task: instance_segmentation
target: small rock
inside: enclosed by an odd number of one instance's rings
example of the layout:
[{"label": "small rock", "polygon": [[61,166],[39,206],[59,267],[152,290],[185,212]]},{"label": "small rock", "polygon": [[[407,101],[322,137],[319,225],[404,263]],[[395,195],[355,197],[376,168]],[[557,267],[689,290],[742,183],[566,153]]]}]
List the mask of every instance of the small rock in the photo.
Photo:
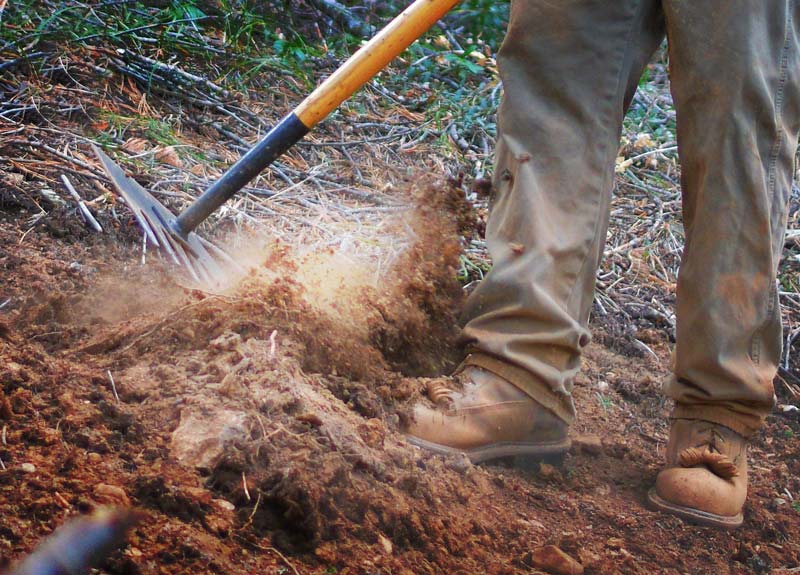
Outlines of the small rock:
[{"label": "small rock", "polygon": [[604,451],[604,447],[601,438],[595,434],[586,434],[575,437],[573,441],[574,445],[584,453],[591,455],[601,455]]},{"label": "small rock", "polygon": [[296,419],[301,422],[306,423],[314,427],[320,427],[323,423],[323,422],[319,415],[312,412],[307,412],[296,416]]},{"label": "small rock", "polygon": [[202,470],[212,470],[221,459],[227,446],[232,443],[246,439],[249,435],[248,417],[245,413],[231,410],[221,409],[212,415],[191,412],[187,410],[182,410],[180,424],[172,434],[171,443],[171,451],[178,461],[188,466],[192,466]]},{"label": "small rock", "polygon": [[2,390],[0,390],[0,419],[9,420],[13,418],[14,414],[9,398],[3,394]]},{"label": "small rock", "polygon": [[108,484],[101,483],[96,485],[93,492],[95,500],[99,503],[111,505],[115,505],[128,507],[131,503],[125,491],[120,487]]},{"label": "small rock", "polygon": [[785,499],[781,498],[777,498],[773,499],[773,504],[775,507],[779,507],[784,505],[787,503]]},{"label": "small rock", "polygon": [[20,466],[20,470],[25,473],[34,473],[36,472],[36,468],[33,464],[26,462],[27,463],[22,463]]},{"label": "small rock", "polygon": [[581,575],[585,572],[583,566],[570,556],[554,545],[548,545],[534,550],[529,557],[530,563],[534,566],[554,575]]},{"label": "small rock", "polygon": [[235,505],[227,500],[219,499],[214,499],[213,502],[214,504],[223,510],[231,512],[235,510]]},{"label": "small rock", "polygon": [[539,463],[538,476],[544,479],[551,481],[558,481],[562,480],[562,476],[559,470],[554,466],[550,464],[544,463]]},{"label": "small rock", "polygon": [[378,537],[379,542],[385,553],[389,555],[393,553],[393,545],[391,541],[383,535],[379,534]]},{"label": "small rock", "polygon": [[624,540],[620,538],[614,538],[612,537],[607,540],[606,544],[608,548],[615,549],[620,549],[624,547]]},{"label": "small rock", "polygon": [[94,452],[90,452],[87,456],[88,459],[91,463],[96,464],[101,462],[103,458],[101,454]]},{"label": "small rock", "polygon": [[460,453],[446,459],[445,466],[449,469],[455,471],[461,474],[465,474],[468,470],[474,467],[465,453]]}]

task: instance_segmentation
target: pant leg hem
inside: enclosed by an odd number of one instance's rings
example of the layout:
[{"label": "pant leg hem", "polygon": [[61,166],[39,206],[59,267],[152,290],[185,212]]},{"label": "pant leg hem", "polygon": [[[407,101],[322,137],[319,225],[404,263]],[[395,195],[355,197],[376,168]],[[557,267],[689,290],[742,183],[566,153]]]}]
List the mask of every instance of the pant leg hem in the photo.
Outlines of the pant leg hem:
[{"label": "pant leg hem", "polygon": [[672,413],[669,419],[690,419],[708,421],[728,428],[746,438],[753,436],[762,426],[764,418],[756,415],[747,415],[734,412],[727,408],[713,405],[676,403]]},{"label": "pant leg hem", "polygon": [[475,366],[486,370],[508,381],[553,413],[569,425],[574,421],[576,414],[574,404],[570,395],[557,394],[545,383],[539,378],[524,369],[492,356],[480,353],[471,353],[463,361],[456,371],[460,371],[467,366]]}]

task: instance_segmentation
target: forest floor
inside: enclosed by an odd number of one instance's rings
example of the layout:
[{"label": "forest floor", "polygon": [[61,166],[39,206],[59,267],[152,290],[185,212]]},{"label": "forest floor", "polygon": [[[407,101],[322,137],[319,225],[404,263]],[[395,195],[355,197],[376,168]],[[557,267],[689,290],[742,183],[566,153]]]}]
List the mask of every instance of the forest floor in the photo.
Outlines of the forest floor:
[{"label": "forest floor", "polygon": [[[663,462],[669,404],[660,393],[674,340],[674,284],[682,240],[671,112],[663,62],[653,63],[626,125],[608,243],[591,322],[594,334],[574,388],[579,417],[571,432],[574,446],[562,461],[520,469],[508,463],[474,466],[464,457],[433,456],[408,444],[398,430],[402,414],[420,397],[426,377],[449,372],[459,357],[454,342],[459,305],[490,265],[483,240],[493,127],[436,103],[438,84],[425,77],[396,91],[409,62],[396,67],[216,215],[205,230],[250,270],[221,290],[186,284],[152,250],[145,252],[130,212],[114,194],[87,144],[98,141],[161,199],[179,210],[303,93],[304,83],[271,63],[236,88],[226,86],[216,69],[171,60],[171,72],[141,57],[83,40],[64,53],[50,46],[34,66],[31,49],[0,76],[0,554],[0,570],[6,570],[67,519],[102,506],[133,506],[143,513],[124,546],[102,562],[99,573],[488,574],[558,573],[557,565],[540,563],[543,547],[556,546],[589,573],[800,573],[800,359],[797,241],[789,239],[781,272],[787,347],[776,387],[779,406],[752,443],[750,489],[743,527],[733,533],[700,527],[645,509],[645,496]],[[492,104],[499,89],[490,53],[479,72],[459,60],[448,61]],[[87,227],[59,177],[68,175],[104,229],[97,234]],[[332,72],[336,59],[323,55],[313,60],[315,76]],[[800,197],[794,193],[789,228],[797,230]],[[426,115],[426,102],[442,116]]]}]

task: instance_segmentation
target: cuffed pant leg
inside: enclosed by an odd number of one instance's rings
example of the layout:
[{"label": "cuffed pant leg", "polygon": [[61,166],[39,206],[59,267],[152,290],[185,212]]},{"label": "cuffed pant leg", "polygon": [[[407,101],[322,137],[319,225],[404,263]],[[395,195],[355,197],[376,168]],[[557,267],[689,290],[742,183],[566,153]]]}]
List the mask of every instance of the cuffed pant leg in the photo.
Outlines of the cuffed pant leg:
[{"label": "cuffed pant leg", "polygon": [[757,429],[774,404],[772,383],[781,353],[781,326],[775,279],[783,243],[800,115],[800,62],[798,58],[798,10],[795,0],[718,0],[703,2],[668,0],[663,3],[669,40],[672,90],[677,113],[679,151],[682,169],[683,209],[686,243],[677,287],[677,344],[674,357],[674,377],[665,390],[676,402],[675,417],[706,419],[748,435]]},{"label": "cuffed pant leg", "polygon": [[507,378],[569,422],[573,417],[572,380],[579,366],[581,349],[589,343],[588,318],[592,302],[596,270],[605,239],[616,157],[624,111],[643,69],[663,37],[660,2],[652,0],[574,0],[570,1],[512,0],[508,33],[497,58],[505,91],[498,118],[499,129],[492,210],[487,227],[487,244],[495,265],[465,304],[461,341],[471,353],[466,362],[481,366]]}]

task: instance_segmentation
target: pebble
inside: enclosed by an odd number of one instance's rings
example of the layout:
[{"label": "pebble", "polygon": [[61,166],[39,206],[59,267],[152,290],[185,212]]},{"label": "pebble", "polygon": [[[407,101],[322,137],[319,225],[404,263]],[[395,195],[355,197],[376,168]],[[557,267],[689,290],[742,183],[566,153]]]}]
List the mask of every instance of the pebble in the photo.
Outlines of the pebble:
[{"label": "pebble", "polygon": [[622,549],[624,546],[624,540],[620,538],[616,538],[612,537],[607,540],[606,544],[609,548],[614,549]]},{"label": "pebble", "polygon": [[535,549],[529,556],[530,563],[535,567],[543,570],[554,575],[581,575],[585,572],[583,566],[573,558],[557,547],[553,545],[549,545]]},{"label": "pebble", "polygon": [[604,447],[600,436],[595,434],[586,434],[584,435],[580,435],[574,438],[574,444],[584,453],[592,455],[601,455],[604,451]]},{"label": "pebble", "polygon": [[448,469],[455,471],[461,474],[464,474],[473,467],[473,465],[466,454],[460,453],[447,458],[445,465]]},{"label": "pebble", "polygon": [[540,463],[539,466],[538,475],[543,478],[548,479],[556,477],[557,471],[553,465],[545,463]]},{"label": "pebble", "polygon": [[393,552],[393,544],[389,539],[384,536],[379,534],[378,538],[381,546],[387,555],[391,555]]},{"label": "pebble", "polygon": [[95,486],[93,493],[96,500],[100,503],[112,505],[116,505],[128,507],[131,503],[125,491],[120,487],[113,485],[100,483]]},{"label": "pebble", "polygon": [[25,473],[34,473],[36,472],[36,468],[33,464],[26,462],[27,463],[22,463],[20,466],[20,470]]},{"label": "pebble", "polygon": [[213,502],[219,507],[229,512],[235,511],[235,505],[227,500],[219,499],[214,499]]}]

